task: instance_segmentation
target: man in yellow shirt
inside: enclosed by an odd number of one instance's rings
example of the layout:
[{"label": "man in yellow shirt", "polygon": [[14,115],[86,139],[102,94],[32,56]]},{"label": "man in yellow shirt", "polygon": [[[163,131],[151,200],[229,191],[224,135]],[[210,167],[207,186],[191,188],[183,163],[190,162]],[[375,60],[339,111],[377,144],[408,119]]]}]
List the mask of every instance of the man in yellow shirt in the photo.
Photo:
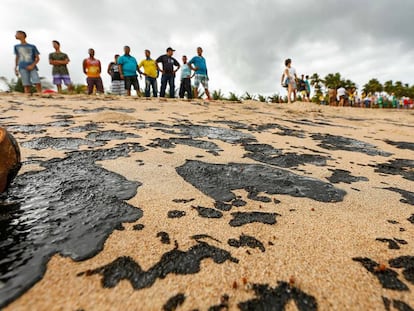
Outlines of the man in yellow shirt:
[{"label": "man in yellow shirt", "polygon": [[[139,63],[138,67],[139,73],[144,75],[145,77],[145,97],[150,97],[150,88],[152,88],[153,93],[153,97],[157,97],[157,83],[158,71],[156,62],[150,57],[151,53],[150,50],[145,50],[145,56],[146,58]],[[142,73],[139,68],[140,68],[142,67],[144,68],[144,72]]]}]

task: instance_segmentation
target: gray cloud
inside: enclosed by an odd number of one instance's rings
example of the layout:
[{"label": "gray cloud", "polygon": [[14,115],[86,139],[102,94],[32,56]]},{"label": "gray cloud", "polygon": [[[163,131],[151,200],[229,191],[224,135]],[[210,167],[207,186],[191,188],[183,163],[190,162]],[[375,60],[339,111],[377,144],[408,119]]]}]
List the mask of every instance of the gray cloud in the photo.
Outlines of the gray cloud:
[{"label": "gray cloud", "polygon": [[[88,48],[93,46],[105,69],[114,53],[121,53],[124,44],[131,45],[133,55],[141,60],[145,48],[151,49],[155,58],[164,52],[166,47],[172,45],[177,51],[175,55],[180,62],[182,54],[194,55],[196,46],[203,46],[209,69],[211,89],[222,89],[225,93],[232,91],[240,94],[246,91],[253,93],[267,93],[284,92],[279,85],[284,59],[290,57],[299,73],[311,74],[317,71],[322,77],[329,73],[340,72],[343,76],[356,82],[361,86],[371,78],[375,77],[381,80],[400,80],[414,85],[414,39],[410,32],[414,7],[413,0],[359,0],[342,1],[328,0],[211,0],[204,2],[171,0],[166,2],[160,0],[141,2],[129,0],[89,2],[77,0],[63,2],[59,1],[24,0],[19,2],[28,14],[15,14],[15,1],[3,0],[0,5],[4,27],[0,30],[3,46],[10,46],[10,56],[0,59],[0,75],[11,77],[14,58],[11,47],[18,42],[14,39],[14,30],[23,29],[28,33],[28,42],[36,44],[41,52],[40,74],[51,79],[51,69],[47,59],[48,53],[52,51],[51,40],[56,39],[62,42],[62,50],[70,55],[71,61],[69,68],[74,82],[85,83],[81,67],[82,59],[86,57]],[[105,85],[109,87],[109,76],[103,73]]]}]

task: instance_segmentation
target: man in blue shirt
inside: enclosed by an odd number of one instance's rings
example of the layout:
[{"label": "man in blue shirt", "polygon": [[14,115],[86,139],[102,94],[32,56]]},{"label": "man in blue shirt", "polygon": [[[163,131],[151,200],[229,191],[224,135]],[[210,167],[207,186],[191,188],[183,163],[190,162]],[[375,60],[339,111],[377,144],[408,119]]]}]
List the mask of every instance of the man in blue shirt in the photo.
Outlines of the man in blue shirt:
[{"label": "man in blue shirt", "polygon": [[187,56],[183,54],[182,58],[183,64],[181,67],[181,81],[179,93],[180,98],[184,98],[185,92],[187,92],[187,99],[191,99],[192,98],[191,79],[191,69],[188,63],[187,62]]},{"label": "man in blue shirt", "polygon": [[197,56],[194,56],[189,62],[191,69],[195,71],[194,90],[194,97],[197,98],[198,96],[198,89],[200,84],[202,84],[204,88],[205,94],[206,94],[208,99],[211,100],[210,94],[208,88],[208,84],[209,78],[208,78],[206,62],[204,57],[202,56],[203,50],[200,46],[197,49]]},{"label": "man in blue shirt", "polygon": [[30,93],[31,89],[32,83],[35,84],[37,92],[41,94],[41,87],[40,78],[38,72],[37,64],[40,60],[39,56],[40,54],[35,45],[30,44],[26,42],[26,33],[20,30],[16,32],[15,38],[21,42],[21,43],[14,46],[15,60],[15,72],[17,76],[20,74],[24,88],[24,93]]},{"label": "man in blue shirt", "polygon": [[131,94],[131,85],[133,85],[135,90],[139,96],[140,92],[139,84],[137,76],[138,66],[136,59],[130,55],[130,47],[125,45],[124,50],[125,54],[119,57],[117,62],[119,66],[120,77],[124,80],[126,92],[129,97]]}]

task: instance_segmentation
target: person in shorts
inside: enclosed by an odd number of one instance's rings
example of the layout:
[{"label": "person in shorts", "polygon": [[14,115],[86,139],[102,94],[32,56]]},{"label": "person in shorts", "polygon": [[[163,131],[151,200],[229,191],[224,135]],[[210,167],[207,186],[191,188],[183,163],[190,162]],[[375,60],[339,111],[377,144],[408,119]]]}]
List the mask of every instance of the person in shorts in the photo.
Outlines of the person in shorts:
[{"label": "person in shorts", "polygon": [[127,92],[127,96],[131,96],[131,86],[133,86],[138,96],[140,92],[139,84],[137,76],[138,66],[136,58],[130,55],[130,47],[125,45],[124,50],[124,55],[120,56],[117,61],[121,78],[124,80],[126,92]]},{"label": "person in shorts", "polygon": [[39,52],[35,45],[30,44],[26,42],[26,33],[20,30],[16,32],[15,39],[20,40],[20,44],[14,45],[15,63],[15,73],[17,76],[20,74],[25,93],[30,94],[32,84],[36,85],[36,90],[39,94],[42,91],[40,79],[37,66],[38,62],[40,61]]},{"label": "person in shorts", "polygon": [[208,81],[209,81],[206,62],[205,58],[202,56],[203,50],[200,46],[197,49],[197,55],[192,58],[189,62],[189,64],[192,70],[194,70],[194,98],[198,98],[198,89],[201,83],[202,87],[203,86],[205,93],[207,96],[208,100],[212,100],[211,99],[208,87]]},{"label": "person in shorts", "polygon": [[107,72],[111,77],[111,93],[115,95],[125,95],[125,86],[124,82],[121,78],[119,70],[119,67],[117,63],[119,56],[119,54],[115,54],[114,57],[114,61],[110,62],[108,66]]},{"label": "person in shorts", "polygon": [[49,54],[49,64],[53,66],[52,69],[53,82],[57,87],[58,93],[62,93],[62,82],[67,86],[69,92],[73,92],[73,87],[72,82],[70,78],[68,69],[67,64],[71,61],[66,53],[61,52],[60,47],[60,43],[53,39],[52,44],[55,50],[56,51]]},{"label": "person in shorts", "polygon": [[83,64],[83,71],[86,75],[87,77],[86,82],[87,80],[88,95],[92,94],[95,86],[97,94],[98,93],[104,93],[104,89],[103,84],[101,77],[101,62],[97,59],[94,57],[95,53],[94,49],[91,48],[88,50],[89,58],[84,59]]}]

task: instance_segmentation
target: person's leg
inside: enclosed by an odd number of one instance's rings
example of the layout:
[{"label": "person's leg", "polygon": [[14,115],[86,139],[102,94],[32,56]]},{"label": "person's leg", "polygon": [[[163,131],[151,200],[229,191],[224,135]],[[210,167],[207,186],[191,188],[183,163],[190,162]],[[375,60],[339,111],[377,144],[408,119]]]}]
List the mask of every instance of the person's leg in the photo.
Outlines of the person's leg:
[{"label": "person's leg", "polygon": [[179,98],[184,98],[184,94],[186,89],[185,86],[186,79],[181,79],[181,81],[179,91]]},{"label": "person's leg", "polygon": [[131,77],[124,77],[125,85],[126,95],[129,96],[131,95]]},{"label": "person's leg", "polygon": [[145,97],[150,97],[150,92],[151,82],[150,77],[147,77],[146,75],[145,80]]},{"label": "person's leg", "polygon": [[188,99],[192,99],[192,93],[191,84],[191,80],[192,79],[188,78],[186,80],[185,86],[187,93],[187,97]]},{"label": "person's leg", "polygon": [[153,93],[153,97],[155,97],[155,99],[158,95],[157,79],[155,78],[151,78],[151,81]]},{"label": "person's leg", "polygon": [[166,76],[164,75],[162,75],[161,80],[161,86],[160,93],[160,97],[165,97],[165,93],[166,89],[167,81],[168,80]]},{"label": "person's leg", "polygon": [[96,88],[97,92],[104,94],[104,90],[103,83],[101,78],[96,78]]},{"label": "person's leg", "polygon": [[208,80],[207,76],[203,78],[202,82],[203,88],[204,86],[204,91],[209,101],[210,100],[211,100],[210,94],[208,88],[209,88],[208,85]]},{"label": "person's leg", "polygon": [[69,75],[65,75],[63,78],[63,81],[65,85],[66,86],[69,93],[72,93],[73,91],[73,85]]},{"label": "person's leg", "polygon": [[198,90],[200,83],[199,75],[195,75],[194,84],[194,98],[197,99],[198,97]]},{"label": "person's leg", "polygon": [[134,87],[134,89],[136,92],[137,96],[140,96],[141,92],[140,93],[140,88],[138,78],[137,76],[136,76],[132,78],[132,82]]},{"label": "person's leg", "polygon": [[30,79],[33,84],[35,84],[36,88],[36,91],[39,93],[43,92],[42,91],[40,80],[40,78],[36,69],[29,71],[30,77]]},{"label": "person's leg", "polygon": [[289,105],[291,102],[291,98],[292,90],[293,88],[291,84],[289,84],[288,87],[288,96],[287,94],[288,100]]},{"label": "person's leg", "polygon": [[93,87],[94,85],[92,80],[93,79],[88,77],[86,80],[87,83],[87,87],[88,95],[92,94],[93,90]]},{"label": "person's leg", "polygon": [[170,98],[175,98],[175,76],[171,75],[169,79],[170,93],[169,91],[170,95]]}]

